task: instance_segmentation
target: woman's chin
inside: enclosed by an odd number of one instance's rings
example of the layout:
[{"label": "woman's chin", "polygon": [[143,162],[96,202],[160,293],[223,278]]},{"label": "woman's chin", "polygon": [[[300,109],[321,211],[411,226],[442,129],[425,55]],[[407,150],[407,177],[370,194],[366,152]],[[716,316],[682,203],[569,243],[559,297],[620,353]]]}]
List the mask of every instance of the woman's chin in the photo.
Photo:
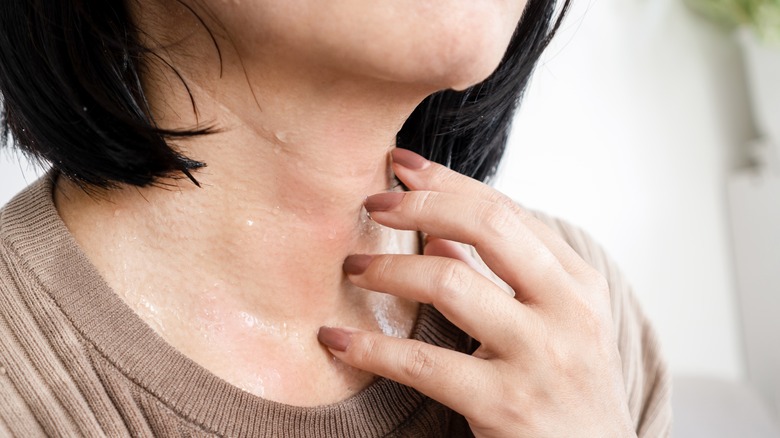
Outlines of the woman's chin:
[{"label": "woman's chin", "polygon": [[450,78],[450,84],[448,88],[458,91],[462,91],[470,87],[480,83],[487,79],[497,68],[500,62],[500,59],[493,63],[478,66],[458,76]]},{"label": "woman's chin", "polygon": [[499,36],[487,36],[483,34],[479,36],[452,38],[449,43],[445,44],[428,54],[421,53],[422,56],[416,56],[415,67],[419,69],[417,73],[419,77],[434,81],[442,88],[451,88],[457,90],[462,90],[479,83],[488,78],[498,67],[506,51],[509,41],[509,37]]},{"label": "woman's chin", "polygon": [[482,82],[490,76],[498,67],[503,55],[503,51],[500,55],[486,56],[485,52],[465,56],[460,60],[450,60],[436,64],[430,64],[422,67],[418,77],[439,89],[452,89],[457,91],[461,91]]}]

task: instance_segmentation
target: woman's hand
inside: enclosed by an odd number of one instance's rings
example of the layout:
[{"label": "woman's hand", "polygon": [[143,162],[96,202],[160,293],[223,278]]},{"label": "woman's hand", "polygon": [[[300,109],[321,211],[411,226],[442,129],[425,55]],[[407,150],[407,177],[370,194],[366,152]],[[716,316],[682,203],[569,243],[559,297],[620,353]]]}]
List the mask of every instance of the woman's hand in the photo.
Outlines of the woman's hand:
[{"label": "woman's hand", "polygon": [[[421,231],[432,236],[423,255],[354,255],[345,260],[344,269],[352,283],[360,287],[434,305],[444,316],[482,344],[472,356],[408,339],[400,339],[360,330],[322,327],[318,337],[340,361],[413,387],[465,416],[476,437],[613,437],[635,436],[627,405],[620,360],[613,331],[608,287],[604,278],[577,255],[558,235],[493,188],[435,164],[409,151],[397,149],[393,152],[394,170],[411,191],[382,193],[369,197],[364,204],[375,222],[394,228]],[[473,245],[488,267],[516,291],[513,298],[475,269],[472,261],[451,240]]]}]

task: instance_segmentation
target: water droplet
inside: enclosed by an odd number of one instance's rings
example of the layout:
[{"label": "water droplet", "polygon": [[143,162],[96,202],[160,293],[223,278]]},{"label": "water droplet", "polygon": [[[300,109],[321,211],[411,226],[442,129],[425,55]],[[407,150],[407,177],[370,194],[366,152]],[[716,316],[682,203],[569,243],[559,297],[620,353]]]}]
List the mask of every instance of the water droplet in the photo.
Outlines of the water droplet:
[{"label": "water droplet", "polygon": [[335,229],[331,229],[328,234],[327,237],[330,241],[331,240],[335,239],[336,235],[336,231]]},{"label": "water droplet", "polygon": [[85,113],[88,109],[86,106],[82,108],[82,109]]},{"label": "water droplet", "polygon": [[239,312],[239,315],[243,321],[244,325],[249,328],[251,328],[255,326],[258,322],[257,318],[250,314],[246,312]]},{"label": "water droplet", "polygon": [[272,211],[272,214],[275,215],[275,216],[280,214],[281,210],[279,206],[275,206]]},{"label": "water droplet", "polygon": [[249,219],[246,221],[246,225],[251,227],[252,226],[254,225],[254,221]]}]

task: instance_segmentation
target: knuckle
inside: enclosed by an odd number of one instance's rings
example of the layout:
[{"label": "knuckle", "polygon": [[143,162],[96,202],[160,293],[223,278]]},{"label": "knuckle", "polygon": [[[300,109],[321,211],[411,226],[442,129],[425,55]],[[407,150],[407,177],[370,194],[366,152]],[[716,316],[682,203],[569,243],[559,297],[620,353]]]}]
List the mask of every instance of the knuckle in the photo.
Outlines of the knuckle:
[{"label": "knuckle", "polygon": [[522,208],[519,204],[509,197],[502,194],[498,194],[497,199],[496,197],[495,202],[504,207],[517,216],[522,217],[526,217],[530,214]]},{"label": "knuckle", "polygon": [[571,263],[570,271],[573,277],[580,279],[584,279],[587,283],[593,274],[594,276],[594,272],[599,272],[592,265],[590,262],[582,258],[582,255],[578,253],[579,258],[575,260]]},{"label": "knuckle", "polygon": [[583,298],[583,300],[591,300],[595,298],[599,300],[603,298],[609,298],[610,294],[610,283],[602,272],[584,260],[580,260],[579,262],[574,264],[569,268],[574,280],[573,287],[573,291],[577,292],[575,295]]},{"label": "knuckle", "polygon": [[436,200],[436,193],[429,191],[420,191],[412,198],[413,202],[410,203],[410,208],[416,216],[433,207]]},{"label": "knuckle", "polygon": [[348,350],[348,353],[351,353],[352,358],[356,364],[363,365],[373,364],[379,353],[379,347],[376,336],[358,336],[357,343],[353,336],[352,344]]},{"label": "knuckle", "polygon": [[445,260],[440,267],[436,276],[436,286],[434,290],[438,291],[438,297],[441,299],[451,301],[457,300],[462,294],[467,292],[472,287],[473,278],[469,268],[462,262],[454,260]]},{"label": "knuckle", "polygon": [[440,185],[443,187],[456,187],[460,185],[459,182],[463,177],[463,175],[448,168],[444,166],[437,166],[436,180],[440,181]]},{"label": "knuckle", "polygon": [[585,291],[582,295],[595,304],[603,304],[610,301],[610,284],[606,277],[599,271],[588,264],[579,275],[580,279],[580,287],[584,287]]},{"label": "knuckle", "polygon": [[576,370],[577,362],[574,352],[569,346],[559,341],[554,341],[546,343],[545,350],[547,362],[550,368],[556,375],[565,376],[570,376]]},{"label": "knuckle", "polygon": [[372,270],[374,280],[380,283],[384,282],[386,279],[394,277],[393,272],[393,258],[386,256],[378,256]]},{"label": "knuckle", "polygon": [[583,335],[592,340],[598,340],[603,338],[608,328],[600,314],[591,306],[587,306],[579,319],[580,324],[579,325]]},{"label": "knuckle", "polygon": [[[610,309],[600,305],[596,302],[583,302],[576,305],[576,312],[573,325],[572,327],[576,330],[579,346],[583,346],[594,347],[603,344],[612,338],[612,322]],[[571,344],[572,351],[577,351],[577,345]]]},{"label": "knuckle", "polygon": [[500,238],[508,238],[514,236],[520,224],[519,218],[511,209],[500,203],[490,203],[483,207],[481,222],[483,226],[487,227],[487,231]]},{"label": "knuckle", "polygon": [[425,379],[432,375],[435,369],[436,362],[434,357],[422,343],[416,343],[408,351],[407,355],[403,363],[401,371],[410,379],[415,380]]}]

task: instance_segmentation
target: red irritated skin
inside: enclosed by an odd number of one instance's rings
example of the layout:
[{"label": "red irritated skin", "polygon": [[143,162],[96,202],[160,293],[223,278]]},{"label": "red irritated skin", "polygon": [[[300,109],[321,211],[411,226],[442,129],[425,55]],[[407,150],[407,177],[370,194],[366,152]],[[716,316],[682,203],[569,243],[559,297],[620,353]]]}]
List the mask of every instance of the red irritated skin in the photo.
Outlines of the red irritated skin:
[{"label": "red irritated skin", "polygon": [[[364,205],[375,222],[395,229],[418,230],[433,236],[422,255],[351,255],[344,261],[344,271],[354,285],[431,305],[482,345],[470,356],[420,342],[349,328],[321,327],[318,337],[334,356],[347,364],[409,385],[465,416],[476,437],[634,437],[611,316],[608,285],[603,277],[551,230],[504,195],[482,183],[456,173],[407,150],[396,149],[392,152],[394,172],[411,190],[404,193],[380,193],[367,198]],[[516,291],[513,298],[476,270],[455,242],[473,245],[488,267]]]}]

